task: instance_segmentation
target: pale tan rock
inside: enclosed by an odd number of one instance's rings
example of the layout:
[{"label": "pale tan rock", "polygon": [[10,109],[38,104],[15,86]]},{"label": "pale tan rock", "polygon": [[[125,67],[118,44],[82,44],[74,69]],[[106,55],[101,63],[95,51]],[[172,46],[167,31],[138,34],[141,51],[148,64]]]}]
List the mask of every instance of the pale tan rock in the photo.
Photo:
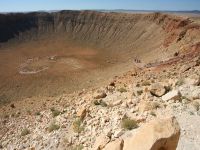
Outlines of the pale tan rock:
[{"label": "pale tan rock", "polygon": [[161,97],[162,96],[166,93],[166,90],[164,86],[160,83],[155,83],[151,85],[150,92],[153,96]]},{"label": "pale tan rock", "polygon": [[107,144],[103,150],[123,150],[123,146],[124,142],[122,139],[118,139],[116,140],[111,142]]},{"label": "pale tan rock", "polygon": [[160,106],[158,102],[146,101],[141,101],[138,106],[140,112],[143,112],[153,110],[159,108]]},{"label": "pale tan rock", "polygon": [[83,107],[81,108],[77,111],[77,117],[80,117],[81,119],[85,118],[87,112],[86,108]]},{"label": "pale tan rock", "polygon": [[114,101],[112,105],[112,106],[116,106],[122,104],[122,100],[116,100],[118,101]]},{"label": "pale tan rock", "polygon": [[119,129],[114,132],[114,137],[117,138],[124,134],[124,131],[121,129]]},{"label": "pale tan rock", "polygon": [[109,144],[110,138],[109,137],[103,134],[97,137],[93,147],[92,150],[102,150],[105,146],[108,142]]},{"label": "pale tan rock", "polygon": [[180,134],[180,128],[178,123],[175,118],[176,117],[170,117],[172,118],[162,119],[157,119],[150,122],[139,128],[137,132],[131,137],[124,139],[124,145],[123,150],[176,150],[177,145],[179,140]]},{"label": "pale tan rock", "polygon": [[179,101],[181,98],[181,94],[178,90],[175,90],[171,91],[168,93],[162,96],[162,100],[165,101],[174,100],[175,101]]},{"label": "pale tan rock", "polygon": [[105,92],[97,92],[94,94],[94,98],[97,99],[105,98],[107,95]]}]

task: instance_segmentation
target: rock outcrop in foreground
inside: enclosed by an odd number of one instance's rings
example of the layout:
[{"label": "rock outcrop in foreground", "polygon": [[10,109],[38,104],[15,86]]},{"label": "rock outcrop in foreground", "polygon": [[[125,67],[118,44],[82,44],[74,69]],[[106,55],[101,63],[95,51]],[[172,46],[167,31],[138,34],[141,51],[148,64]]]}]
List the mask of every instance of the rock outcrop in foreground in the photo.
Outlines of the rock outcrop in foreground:
[{"label": "rock outcrop in foreground", "polygon": [[128,138],[124,140],[124,146],[123,150],[176,150],[176,148],[178,144],[180,133],[180,128],[176,119],[174,118],[170,118],[168,119],[162,119],[151,121],[150,123],[146,124],[138,130],[136,134],[132,137]]}]

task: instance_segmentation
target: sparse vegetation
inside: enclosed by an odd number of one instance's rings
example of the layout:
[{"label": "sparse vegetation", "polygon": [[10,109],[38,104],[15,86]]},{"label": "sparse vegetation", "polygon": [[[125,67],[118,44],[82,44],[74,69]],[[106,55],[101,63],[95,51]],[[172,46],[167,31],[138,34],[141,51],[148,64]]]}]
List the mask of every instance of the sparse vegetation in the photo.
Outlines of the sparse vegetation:
[{"label": "sparse vegetation", "polygon": [[142,86],[150,86],[151,85],[150,81],[147,80],[142,82]]},{"label": "sparse vegetation", "polygon": [[38,116],[42,114],[38,111],[39,112],[37,112],[34,114]]},{"label": "sparse vegetation", "polygon": [[60,126],[56,124],[54,122],[50,124],[48,128],[48,131],[51,132],[59,129],[60,127]]},{"label": "sparse vegetation", "polygon": [[151,115],[156,117],[156,113],[152,111],[151,110],[150,115]]},{"label": "sparse vegetation", "polygon": [[21,136],[25,136],[29,134],[30,134],[30,130],[26,128],[22,130],[21,135]]},{"label": "sparse vegetation", "polygon": [[130,130],[134,129],[138,127],[137,122],[134,120],[133,120],[126,118],[127,119],[123,119],[121,124],[122,128],[129,130]]},{"label": "sparse vegetation", "polygon": [[94,105],[100,105],[100,101],[99,100],[95,100],[93,101]]},{"label": "sparse vegetation", "polygon": [[55,109],[56,108],[51,108],[52,116],[55,117],[61,114],[61,112],[60,111]]},{"label": "sparse vegetation", "polygon": [[176,83],[175,85],[178,86],[180,86],[184,84],[185,82],[183,78],[180,78]]},{"label": "sparse vegetation", "polygon": [[31,115],[31,111],[29,110],[27,110],[27,114],[30,115]]},{"label": "sparse vegetation", "polygon": [[83,145],[79,145],[75,146],[72,150],[82,150],[84,148]]},{"label": "sparse vegetation", "polygon": [[172,86],[164,86],[164,87],[166,91],[165,93],[166,93],[172,90],[173,89]]},{"label": "sparse vegetation", "polygon": [[5,119],[9,118],[9,116],[10,115],[6,114],[4,116]]},{"label": "sparse vegetation", "polygon": [[122,87],[117,90],[121,93],[127,92],[127,90],[123,87]]},{"label": "sparse vegetation", "polygon": [[84,129],[84,127],[82,125],[82,120],[80,118],[76,119],[73,123],[73,128],[74,132],[79,133],[81,133]]},{"label": "sparse vegetation", "polygon": [[155,109],[160,108],[160,104],[157,102],[153,102],[152,105],[152,109]]},{"label": "sparse vegetation", "polygon": [[94,105],[101,105],[103,107],[107,107],[107,105],[104,101],[100,100],[101,101],[97,100],[95,100],[93,101]]},{"label": "sparse vegetation", "polygon": [[144,92],[142,90],[138,90],[137,92],[137,96],[138,94],[139,96]]}]

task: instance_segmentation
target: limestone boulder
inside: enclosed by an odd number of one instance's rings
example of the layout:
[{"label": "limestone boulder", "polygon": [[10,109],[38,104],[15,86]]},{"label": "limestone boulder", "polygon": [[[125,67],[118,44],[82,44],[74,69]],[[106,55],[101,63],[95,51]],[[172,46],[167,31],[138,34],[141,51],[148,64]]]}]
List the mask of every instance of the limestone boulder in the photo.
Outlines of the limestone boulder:
[{"label": "limestone boulder", "polygon": [[132,137],[127,137],[129,138],[124,139],[124,145],[123,150],[176,150],[176,146],[177,147],[180,135],[180,128],[178,123],[174,116],[170,118],[164,119],[157,119],[150,122],[144,125],[140,128],[138,130]]}]

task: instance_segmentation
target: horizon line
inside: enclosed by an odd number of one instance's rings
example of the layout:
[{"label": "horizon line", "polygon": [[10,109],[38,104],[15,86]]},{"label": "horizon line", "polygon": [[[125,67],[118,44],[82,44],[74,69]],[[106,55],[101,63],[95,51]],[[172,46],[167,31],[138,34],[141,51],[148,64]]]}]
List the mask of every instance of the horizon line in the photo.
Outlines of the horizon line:
[{"label": "horizon line", "polygon": [[189,10],[158,10],[154,9],[156,10],[146,9],[122,9],[118,8],[120,9],[67,9],[51,10],[38,10],[22,11],[0,11],[0,13],[17,13],[32,12],[48,12],[52,11],[56,12],[68,10],[75,11],[139,11],[154,12],[200,12],[200,10],[193,9]]}]

